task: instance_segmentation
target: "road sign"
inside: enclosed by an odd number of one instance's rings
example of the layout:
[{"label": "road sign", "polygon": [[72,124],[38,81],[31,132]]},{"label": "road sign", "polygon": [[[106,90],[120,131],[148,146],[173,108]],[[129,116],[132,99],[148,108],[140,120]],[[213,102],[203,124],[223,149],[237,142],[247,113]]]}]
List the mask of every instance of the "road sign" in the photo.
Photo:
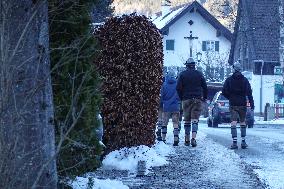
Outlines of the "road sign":
[{"label": "road sign", "polygon": [[284,69],[279,66],[275,66],[274,71],[274,75],[282,75],[283,71],[283,70]]}]

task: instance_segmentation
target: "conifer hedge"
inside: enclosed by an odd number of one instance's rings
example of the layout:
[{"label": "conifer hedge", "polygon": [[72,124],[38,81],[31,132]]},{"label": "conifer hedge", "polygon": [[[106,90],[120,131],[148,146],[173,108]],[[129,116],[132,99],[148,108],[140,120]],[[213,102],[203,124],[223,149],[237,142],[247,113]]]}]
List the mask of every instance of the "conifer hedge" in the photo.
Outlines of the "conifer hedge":
[{"label": "conifer hedge", "polygon": [[155,140],[155,124],[157,120],[159,100],[159,95],[162,82],[163,52],[161,35],[155,25],[144,16],[140,16],[133,14],[119,17],[113,17],[107,20],[105,24],[95,32],[101,46],[101,57],[95,61],[97,65],[103,81],[102,85],[103,101],[102,109],[104,128],[104,142],[107,147],[107,152],[125,147],[144,145],[152,145]]},{"label": "conifer hedge", "polygon": [[96,1],[94,0],[75,0],[71,1],[49,0],[49,7],[50,39],[52,74],[53,92],[55,108],[56,143],[60,145],[60,141],[64,136],[64,140],[57,158],[58,172],[60,176],[76,176],[93,170],[100,165],[100,160],[101,149],[95,132],[98,125],[98,121],[97,116],[101,102],[101,96],[98,87],[100,82],[93,60],[98,49],[97,42],[92,33],[90,18],[91,9]]}]

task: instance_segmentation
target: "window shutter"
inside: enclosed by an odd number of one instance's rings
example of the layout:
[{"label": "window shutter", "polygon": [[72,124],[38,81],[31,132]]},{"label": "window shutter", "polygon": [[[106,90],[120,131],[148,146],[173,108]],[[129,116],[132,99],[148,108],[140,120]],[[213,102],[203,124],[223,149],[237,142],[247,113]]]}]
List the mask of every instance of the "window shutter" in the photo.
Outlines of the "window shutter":
[{"label": "window shutter", "polygon": [[206,47],[206,41],[202,41],[202,51],[206,51],[207,50]]},{"label": "window shutter", "polygon": [[166,50],[174,50],[174,40],[166,40]]},{"label": "window shutter", "polygon": [[215,51],[218,51],[219,53],[219,41],[215,41]]},{"label": "window shutter", "polygon": [[220,68],[220,72],[218,73],[220,73],[220,77],[221,81],[223,81],[225,77],[223,76],[225,75],[224,72],[224,68]]}]

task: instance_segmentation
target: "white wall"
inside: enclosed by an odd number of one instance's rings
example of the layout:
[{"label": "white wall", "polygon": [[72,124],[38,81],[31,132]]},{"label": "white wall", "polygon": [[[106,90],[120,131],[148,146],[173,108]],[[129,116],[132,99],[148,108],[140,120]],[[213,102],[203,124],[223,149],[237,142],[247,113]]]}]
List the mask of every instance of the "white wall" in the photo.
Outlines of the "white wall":
[{"label": "white wall", "polygon": [[261,104],[262,104],[262,112],[264,112],[264,108],[266,103],[268,103],[273,104],[275,100],[274,94],[275,90],[275,84],[278,83],[282,83],[283,81],[283,77],[278,75],[263,75],[262,77],[263,82],[262,93],[262,103],[260,101],[260,92],[261,80],[261,76],[259,75],[252,75],[251,79],[249,80],[253,91],[253,94],[255,106],[255,112],[258,113],[260,112],[260,108]]},{"label": "white wall", "polygon": [[[164,36],[163,42],[164,46],[164,66],[183,66],[183,64],[189,57],[189,51],[190,47],[188,39],[184,39],[184,37],[189,37],[192,30],[193,37],[200,37],[197,39],[193,40],[193,57],[196,61],[196,52],[202,52],[202,61],[206,61],[206,53],[202,49],[202,41],[210,40],[215,41],[220,41],[219,48],[219,53],[225,61],[223,62],[227,63],[229,53],[231,46],[230,41],[225,38],[224,36],[216,37],[216,29],[203,18],[200,14],[196,12],[192,13],[188,12],[181,18],[172,25],[169,29],[169,34]],[[171,39],[175,40],[175,50],[173,51],[166,50],[166,40]],[[193,20],[194,24],[190,26],[188,23],[189,20]]]}]

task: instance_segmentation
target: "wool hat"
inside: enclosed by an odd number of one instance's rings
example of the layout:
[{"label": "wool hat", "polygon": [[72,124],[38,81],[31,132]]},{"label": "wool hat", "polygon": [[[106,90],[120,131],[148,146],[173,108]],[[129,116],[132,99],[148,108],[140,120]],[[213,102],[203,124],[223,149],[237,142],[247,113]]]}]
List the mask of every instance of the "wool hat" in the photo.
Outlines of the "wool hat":
[{"label": "wool hat", "polygon": [[169,77],[175,77],[176,74],[174,70],[170,69],[167,74]]},{"label": "wool hat", "polygon": [[189,57],[185,63],[185,65],[195,65],[195,63],[194,59],[190,57],[190,59]]},{"label": "wool hat", "polygon": [[242,69],[242,67],[240,63],[238,62],[240,61],[236,61],[233,65],[233,69],[236,71],[240,72]]}]

